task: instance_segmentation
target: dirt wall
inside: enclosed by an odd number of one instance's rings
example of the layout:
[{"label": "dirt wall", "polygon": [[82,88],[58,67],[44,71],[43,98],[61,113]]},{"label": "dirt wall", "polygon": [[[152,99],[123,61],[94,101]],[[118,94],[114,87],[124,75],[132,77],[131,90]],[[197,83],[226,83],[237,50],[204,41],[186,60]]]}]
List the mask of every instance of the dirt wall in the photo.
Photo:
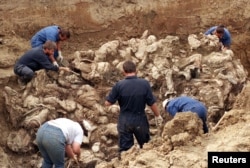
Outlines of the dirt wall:
[{"label": "dirt wall", "polygon": [[3,0],[0,6],[1,22],[0,32],[1,36],[15,35],[27,40],[27,44],[29,44],[29,40],[37,30],[47,25],[56,24],[70,29],[72,33],[72,37],[65,47],[68,54],[78,49],[91,47],[95,46],[98,47],[105,41],[120,38],[128,38],[141,35],[147,28],[153,34],[162,37],[171,34],[175,34],[179,36],[183,36],[183,40],[186,40],[187,34],[203,32],[212,25],[224,24],[231,31],[233,41],[232,48],[235,52],[237,57],[239,57],[246,68],[249,69],[249,49],[247,49],[247,43],[249,36],[249,19],[250,15],[249,10],[250,6],[250,2],[246,0],[230,0],[222,3],[218,0],[193,0],[185,1],[167,0],[150,1],[136,0],[116,1],[110,0],[106,1],[102,0],[97,1],[89,0],[76,0],[68,1],[64,0],[50,1],[46,0],[33,2],[25,0],[20,1],[12,0],[9,1]]}]

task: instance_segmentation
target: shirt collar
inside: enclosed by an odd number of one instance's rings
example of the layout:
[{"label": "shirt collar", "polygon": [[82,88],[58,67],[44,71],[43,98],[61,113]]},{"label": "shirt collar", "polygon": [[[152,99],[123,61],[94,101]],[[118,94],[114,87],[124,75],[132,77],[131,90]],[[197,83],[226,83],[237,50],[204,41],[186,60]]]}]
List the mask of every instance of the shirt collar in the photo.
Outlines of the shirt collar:
[{"label": "shirt collar", "polygon": [[125,79],[134,79],[138,77],[135,75],[133,76],[126,76]]}]

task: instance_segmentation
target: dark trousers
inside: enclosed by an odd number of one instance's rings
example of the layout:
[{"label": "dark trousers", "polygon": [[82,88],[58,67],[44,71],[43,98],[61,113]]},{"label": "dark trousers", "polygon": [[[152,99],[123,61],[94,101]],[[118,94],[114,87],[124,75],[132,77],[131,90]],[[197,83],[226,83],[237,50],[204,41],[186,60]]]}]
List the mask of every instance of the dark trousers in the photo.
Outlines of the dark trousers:
[{"label": "dark trousers", "polygon": [[147,143],[150,139],[149,128],[149,124],[147,118],[145,114],[140,114],[142,115],[132,115],[128,116],[124,115],[123,116],[119,116],[118,127],[117,125],[119,136],[119,152],[125,151],[131,148],[134,144],[134,135],[140,147],[141,148],[142,148],[144,143]]},{"label": "dark trousers", "polygon": [[15,65],[14,69],[14,73],[20,77],[22,81],[23,82],[27,83],[30,82],[35,74],[35,72],[33,70],[26,66],[21,64],[22,65]]}]

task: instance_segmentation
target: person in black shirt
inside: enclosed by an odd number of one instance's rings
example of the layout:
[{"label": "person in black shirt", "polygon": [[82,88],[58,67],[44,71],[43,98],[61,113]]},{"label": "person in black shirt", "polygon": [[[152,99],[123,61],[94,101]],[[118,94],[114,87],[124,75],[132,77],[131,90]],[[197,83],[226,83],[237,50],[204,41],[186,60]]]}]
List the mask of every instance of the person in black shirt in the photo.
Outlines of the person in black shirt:
[{"label": "person in black shirt", "polygon": [[35,73],[35,71],[37,71],[41,69],[51,70],[53,71],[57,71],[62,70],[69,71],[71,70],[67,67],[60,67],[53,65],[49,59],[49,56],[53,55],[56,48],[56,43],[51,41],[46,41],[43,45],[43,46],[33,48],[25,53],[16,63],[14,66],[14,73],[19,76],[22,83],[25,84],[26,84],[31,81]]},{"label": "person in black shirt", "polygon": [[145,109],[146,103],[154,113],[157,127],[162,124],[163,120],[156,104],[156,98],[153,96],[149,82],[147,80],[138,78],[136,75],[136,65],[131,61],[125,61],[123,65],[123,70],[126,78],[116,83],[109,94],[106,98],[105,105],[108,106],[113,104],[118,101],[120,108],[120,112],[118,120],[118,127],[117,125],[119,136],[119,153],[120,153],[129,149],[134,145],[134,140],[133,135],[134,135],[141,149],[144,143],[146,143],[150,140],[149,125],[147,117],[145,113]]}]

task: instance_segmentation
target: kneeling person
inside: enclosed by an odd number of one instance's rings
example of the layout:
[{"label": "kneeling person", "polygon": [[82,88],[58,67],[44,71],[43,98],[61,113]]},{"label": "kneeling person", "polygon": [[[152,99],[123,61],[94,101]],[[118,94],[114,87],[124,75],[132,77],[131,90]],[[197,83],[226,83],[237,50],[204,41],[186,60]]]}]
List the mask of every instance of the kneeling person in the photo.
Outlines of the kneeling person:
[{"label": "kneeling person", "polygon": [[56,43],[51,41],[47,41],[43,44],[44,45],[39,47],[33,48],[25,53],[17,62],[14,67],[14,73],[19,76],[22,83],[25,84],[26,84],[31,81],[35,74],[35,71],[37,71],[41,69],[51,70],[53,71],[57,71],[62,70],[69,71],[71,70],[67,67],[58,67],[52,64],[50,60],[49,61],[49,56],[53,55],[56,48]]}]

